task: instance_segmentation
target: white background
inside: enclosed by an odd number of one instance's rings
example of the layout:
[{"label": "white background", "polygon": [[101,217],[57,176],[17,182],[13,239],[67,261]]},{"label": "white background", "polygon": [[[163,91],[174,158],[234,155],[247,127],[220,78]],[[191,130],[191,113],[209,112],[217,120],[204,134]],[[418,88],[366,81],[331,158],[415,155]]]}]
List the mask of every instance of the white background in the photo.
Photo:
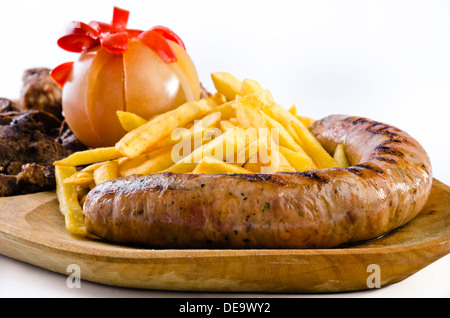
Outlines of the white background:
[{"label": "white background", "polygon": [[[56,45],[56,41],[71,20],[87,22],[94,20],[110,22],[114,5],[130,10],[129,28],[148,29],[155,25],[166,25],[182,37],[189,53],[197,67],[201,81],[210,91],[214,90],[210,76],[211,71],[228,71],[239,78],[253,78],[271,91],[277,102],[286,107],[296,104],[300,114],[316,118],[336,113],[364,116],[394,125],[408,132],[423,145],[431,157],[435,177],[450,185],[450,132],[450,1],[360,1],[297,1],[278,0],[178,1],[174,0],[156,1],[84,1],[17,0],[0,3],[0,97],[18,98],[22,73],[25,68],[42,66],[52,68],[64,62],[76,60],[77,54],[65,52]],[[169,297],[174,294],[147,291],[141,292],[106,287],[86,282],[75,292],[66,288],[64,276],[52,273],[0,256],[0,296],[46,296],[89,297],[142,296]],[[450,255],[400,283],[371,293],[351,293],[349,297],[408,296],[450,296]]]}]

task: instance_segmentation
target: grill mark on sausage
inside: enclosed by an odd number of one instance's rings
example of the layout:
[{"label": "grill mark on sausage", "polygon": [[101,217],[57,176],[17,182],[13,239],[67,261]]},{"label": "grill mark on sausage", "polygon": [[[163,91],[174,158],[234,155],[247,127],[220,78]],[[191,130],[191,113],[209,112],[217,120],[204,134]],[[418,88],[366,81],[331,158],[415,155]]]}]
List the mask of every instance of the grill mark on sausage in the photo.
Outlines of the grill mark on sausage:
[{"label": "grill mark on sausage", "polygon": [[368,124],[369,126],[365,128],[365,131],[371,134],[376,135],[383,135],[388,136],[391,140],[388,142],[408,142],[401,134],[390,130],[396,129],[389,125],[374,121],[370,120],[366,118],[360,118],[350,117],[345,120],[353,125]]},{"label": "grill mark on sausage", "polygon": [[376,157],[372,159],[376,160],[381,161],[393,164],[396,164],[397,162],[396,160],[392,158],[383,157],[379,156],[381,157]]},{"label": "grill mark on sausage", "polygon": [[233,176],[239,177],[243,179],[247,180],[251,182],[255,182],[264,181],[276,184],[280,186],[286,186],[286,182],[281,178],[280,179],[277,175],[271,174],[233,174]]},{"label": "grill mark on sausage", "polygon": [[355,125],[366,123],[376,123],[372,121],[365,118],[351,117],[350,117],[345,120],[348,121],[352,124]]},{"label": "grill mark on sausage", "polygon": [[358,167],[354,166],[346,168],[346,170],[352,173],[362,177],[364,175],[362,171]]},{"label": "grill mark on sausage", "polygon": [[309,172],[304,172],[298,173],[301,175],[307,178],[318,181],[322,183],[328,183],[329,181],[329,179],[323,175],[320,175],[316,172],[312,172],[308,171]]},{"label": "grill mark on sausage", "polygon": [[156,191],[170,190],[187,191],[192,191],[192,189],[176,186],[170,186],[157,184],[157,185],[149,187],[149,190]]},{"label": "grill mark on sausage", "polygon": [[408,143],[408,140],[400,134],[391,130],[397,129],[389,125],[377,122],[363,118],[359,118],[355,119],[351,117],[346,121],[350,120],[351,123],[355,125],[364,124],[369,124],[369,126],[365,128],[365,131],[373,135],[382,135],[386,136],[390,138],[390,140],[382,142],[382,146],[383,145],[394,142],[397,143]]},{"label": "grill mark on sausage", "polygon": [[388,140],[387,140],[379,144],[381,145],[378,146],[385,146],[392,143],[398,143],[407,142],[406,140],[402,139],[403,140],[395,139],[390,139]]},{"label": "grill mark on sausage", "polygon": [[[379,134],[384,130],[388,127],[387,126],[382,124],[383,123],[372,123],[368,128],[367,126],[366,131],[373,134]],[[384,126],[382,127],[377,130],[374,129],[375,127],[380,126],[380,125]]]},{"label": "grill mark on sausage", "polygon": [[354,167],[358,167],[367,169],[373,171],[377,173],[382,174],[384,173],[384,171],[378,168],[368,164],[357,164],[359,165],[355,165]]},{"label": "grill mark on sausage", "polygon": [[375,149],[378,153],[384,154],[388,154],[400,157],[401,158],[405,157],[404,156],[404,152],[403,154],[401,151],[394,149],[390,147],[378,145]]}]

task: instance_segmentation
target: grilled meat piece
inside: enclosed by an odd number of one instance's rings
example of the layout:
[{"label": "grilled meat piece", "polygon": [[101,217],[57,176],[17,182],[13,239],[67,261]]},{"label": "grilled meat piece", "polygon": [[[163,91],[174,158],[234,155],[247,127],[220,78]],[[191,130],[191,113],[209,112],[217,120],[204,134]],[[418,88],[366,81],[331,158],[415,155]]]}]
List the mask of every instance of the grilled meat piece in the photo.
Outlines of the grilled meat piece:
[{"label": "grilled meat piece", "polygon": [[88,148],[77,140],[63,119],[61,103],[61,90],[53,81],[49,75],[50,70],[46,68],[34,68],[26,70],[23,74],[23,83],[19,100],[13,101],[0,97],[0,196],[5,196],[51,190],[55,188],[55,180],[53,162],[69,155],[74,152],[87,149]]},{"label": "grilled meat piece", "polygon": [[[55,183],[53,162],[63,158],[73,153],[74,145],[68,146],[62,142],[61,135],[62,124],[61,120],[50,114],[43,111],[35,110],[30,111],[16,112],[9,112],[0,114],[0,196],[5,196],[49,190],[55,188]],[[77,144],[77,149],[83,148],[86,149],[83,145]],[[65,132],[67,140],[70,133]]]},{"label": "grilled meat piece", "polygon": [[52,114],[61,120],[63,118],[62,111],[62,92],[49,75],[50,70],[46,68],[32,68],[24,71],[22,80],[23,80],[20,96],[20,101],[18,104],[18,109],[23,111],[28,110],[41,110]]}]

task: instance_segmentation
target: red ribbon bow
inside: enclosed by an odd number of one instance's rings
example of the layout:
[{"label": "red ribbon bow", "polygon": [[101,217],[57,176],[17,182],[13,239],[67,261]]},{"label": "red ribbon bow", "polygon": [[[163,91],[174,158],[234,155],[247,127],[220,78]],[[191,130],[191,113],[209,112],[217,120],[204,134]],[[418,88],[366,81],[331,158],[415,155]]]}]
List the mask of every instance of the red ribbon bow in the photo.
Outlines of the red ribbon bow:
[{"label": "red ribbon bow", "polygon": [[[129,16],[129,11],[114,7],[112,22],[110,24],[96,21],[93,21],[88,24],[81,22],[75,21],[70,24],[65,35],[58,39],[57,43],[59,47],[70,52],[80,53],[88,50],[100,45],[112,54],[121,54],[128,50],[128,39],[136,39],[142,42],[157,53],[165,63],[170,63],[178,60],[167,40],[171,40],[185,49],[185,45],[179,36],[167,27],[161,26],[156,26],[147,31],[128,29],[126,28]],[[73,61],[59,65],[50,74],[57,84],[62,88],[72,67]]]}]

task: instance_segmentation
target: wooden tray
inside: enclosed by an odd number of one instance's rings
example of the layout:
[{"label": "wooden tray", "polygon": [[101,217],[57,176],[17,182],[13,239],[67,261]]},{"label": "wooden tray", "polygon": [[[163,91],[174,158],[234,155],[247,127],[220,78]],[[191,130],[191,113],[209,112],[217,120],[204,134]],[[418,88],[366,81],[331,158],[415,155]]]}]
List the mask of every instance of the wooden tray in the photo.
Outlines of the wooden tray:
[{"label": "wooden tray", "polygon": [[[401,229],[375,240],[343,248],[304,250],[293,249],[283,250],[174,250],[141,249],[108,244],[98,239],[89,240],[71,235],[64,227],[64,220],[59,211],[56,197],[53,192],[40,193],[0,199],[0,254],[56,272],[68,275],[73,272],[67,272],[69,264],[78,264],[82,279],[114,286],[167,290],[193,291],[254,292],[295,292],[300,293],[335,292],[368,289],[367,281],[374,282],[369,276],[379,274],[381,287],[401,281],[450,252],[450,187],[434,179],[431,197],[420,215]],[[371,264],[379,268],[372,272]]]}]

